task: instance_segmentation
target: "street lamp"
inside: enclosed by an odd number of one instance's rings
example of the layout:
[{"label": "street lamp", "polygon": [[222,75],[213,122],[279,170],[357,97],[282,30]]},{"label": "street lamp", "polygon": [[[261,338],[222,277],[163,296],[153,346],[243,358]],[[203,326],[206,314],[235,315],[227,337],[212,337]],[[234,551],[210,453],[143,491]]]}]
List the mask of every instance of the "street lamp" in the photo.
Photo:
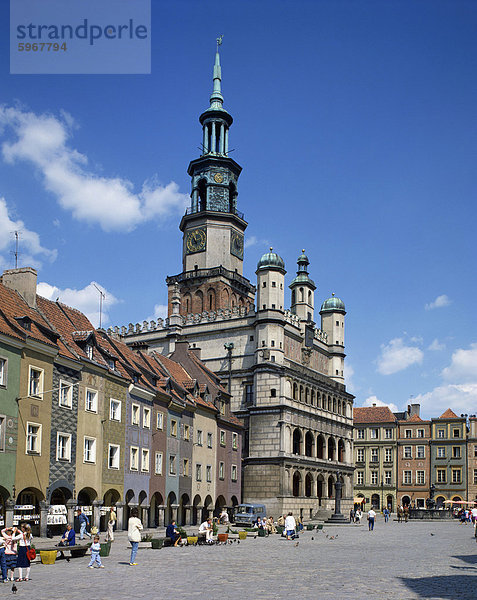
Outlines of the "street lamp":
[{"label": "street lamp", "polygon": [[383,502],[383,489],[384,485],[383,476],[381,479],[381,512],[383,512],[383,507],[384,509]]}]

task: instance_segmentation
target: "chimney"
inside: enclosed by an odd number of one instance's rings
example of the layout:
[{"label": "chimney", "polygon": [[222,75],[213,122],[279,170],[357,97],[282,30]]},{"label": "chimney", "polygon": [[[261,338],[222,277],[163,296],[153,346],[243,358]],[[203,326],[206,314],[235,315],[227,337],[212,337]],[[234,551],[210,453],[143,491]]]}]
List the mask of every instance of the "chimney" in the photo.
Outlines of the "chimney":
[{"label": "chimney", "polygon": [[409,418],[413,416],[414,415],[420,416],[420,404],[416,403],[414,403],[409,405],[408,406],[408,410]]},{"label": "chimney", "polygon": [[181,339],[180,340],[176,340],[174,352],[174,356],[173,360],[180,360],[180,358],[185,358],[187,355],[187,351],[189,348],[189,343],[187,340]]},{"label": "chimney", "polygon": [[200,361],[201,358],[201,349],[200,347],[196,347],[194,343],[191,348],[190,346],[189,348],[189,352],[193,353]]},{"label": "chimney", "polygon": [[20,294],[29,306],[35,310],[37,306],[36,301],[37,275],[37,271],[31,267],[23,267],[25,268],[20,268],[5,270],[1,278],[1,283],[6,287],[15,291]]},{"label": "chimney", "polygon": [[372,407],[376,407],[377,406],[375,402],[374,404],[373,402]]}]

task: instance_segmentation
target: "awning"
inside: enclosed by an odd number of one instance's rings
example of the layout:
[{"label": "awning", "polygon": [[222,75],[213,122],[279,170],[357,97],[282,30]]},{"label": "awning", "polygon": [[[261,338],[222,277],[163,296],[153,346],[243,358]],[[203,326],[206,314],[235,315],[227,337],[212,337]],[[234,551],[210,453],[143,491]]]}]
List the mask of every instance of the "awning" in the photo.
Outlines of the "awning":
[{"label": "awning", "polygon": [[363,497],[356,497],[353,499],[354,503],[361,503],[365,502],[365,498]]}]

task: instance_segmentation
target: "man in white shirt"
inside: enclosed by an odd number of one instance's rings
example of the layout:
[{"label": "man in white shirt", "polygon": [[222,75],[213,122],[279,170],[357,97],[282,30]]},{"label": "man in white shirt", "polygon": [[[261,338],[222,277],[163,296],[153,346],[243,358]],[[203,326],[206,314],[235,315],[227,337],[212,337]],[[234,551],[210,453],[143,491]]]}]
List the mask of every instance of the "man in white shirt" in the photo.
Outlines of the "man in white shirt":
[{"label": "man in white shirt", "polygon": [[295,534],[296,526],[296,522],[294,517],[293,516],[292,512],[289,512],[285,520],[285,528],[286,536],[288,540],[293,538]]},{"label": "man in white shirt", "polygon": [[374,525],[376,516],[376,512],[375,512],[372,507],[368,512],[367,514],[368,522],[368,527],[369,531],[375,530],[374,529]]},{"label": "man in white shirt", "polygon": [[199,533],[205,533],[206,544],[207,543],[212,543],[212,537],[213,533],[212,520],[209,518],[200,525],[199,529]]}]

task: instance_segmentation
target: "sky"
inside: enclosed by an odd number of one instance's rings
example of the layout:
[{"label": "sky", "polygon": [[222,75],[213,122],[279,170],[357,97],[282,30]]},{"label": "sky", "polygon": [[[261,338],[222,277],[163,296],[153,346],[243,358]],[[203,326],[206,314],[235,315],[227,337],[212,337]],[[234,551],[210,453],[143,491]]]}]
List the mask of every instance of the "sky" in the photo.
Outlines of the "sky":
[{"label": "sky", "polygon": [[235,117],[229,135],[233,158],[244,168],[238,184],[238,206],[247,221],[244,275],[254,282],[257,260],[271,245],[285,260],[288,284],[295,275],[297,258],[304,248],[310,260],[310,275],[315,282],[315,320],[321,303],[334,292],[346,304],[346,382],[358,407],[384,403],[402,411],[410,401],[420,403],[422,418],[439,417],[449,406],[458,414],[477,414],[476,246],[477,72],[477,3],[473,1],[271,0],[240,1],[152,0],[152,74],[128,75],[9,75],[9,3],[0,4],[0,269],[14,267],[15,231],[19,231],[19,266],[34,266],[38,271],[38,293],[80,308],[98,325],[99,288],[106,293],[102,325],[108,327],[163,316],[167,297],[165,277],[182,272],[180,219],[189,203],[188,163],[200,155],[201,131],[197,116],[209,106],[216,36],[224,34],[221,50],[223,105]]}]

